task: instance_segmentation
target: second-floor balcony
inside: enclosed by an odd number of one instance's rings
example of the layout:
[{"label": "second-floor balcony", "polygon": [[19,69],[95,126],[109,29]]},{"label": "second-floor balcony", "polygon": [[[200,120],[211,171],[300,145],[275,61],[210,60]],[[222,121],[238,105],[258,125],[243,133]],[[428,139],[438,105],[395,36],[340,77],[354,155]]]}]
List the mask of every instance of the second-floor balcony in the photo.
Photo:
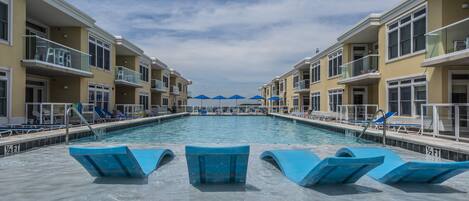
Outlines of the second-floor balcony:
[{"label": "second-floor balcony", "polygon": [[160,80],[152,79],[151,84],[151,89],[158,92],[166,92],[168,91],[168,87],[166,87],[164,82]]},{"label": "second-floor balcony", "polygon": [[310,80],[308,79],[303,79],[305,80],[301,80],[295,83],[294,84],[294,91],[297,92],[305,92],[309,91],[310,85]]},{"label": "second-floor balcony", "polygon": [[426,58],[422,64],[425,67],[454,66],[469,65],[469,18],[464,19],[436,30],[430,32],[426,34]]},{"label": "second-floor balcony", "polygon": [[380,77],[378,66],[379,60],[379,55],[372,54],[342,65],[342,73],[341,77],[338,82],[340,84],[369,84],[378,81]]},{"label": "second-floor balcony", "polygon": [[120,85],[134,87],[140,88],[142,86],[140,78],[140,73],[122,66],[116,66],[116,71],[115,83],[116,85]]},{"label": "second-floor balcony", "polygon": [[25,45],[24,59],[22,61],[23,67],[24,65],[29,73],[50,76],[63,76],[88,77],[93,77],[93,74],[90,69],[89,60],[89,56],[88,54],[72,48],[38,36],[32,35],[24,35]]},{"label": "second-floor balcony", "polygon": [[171,86],[171,88],[170,92],[175,95],[179,95],[180,94],[180,90],[178,86]]}]

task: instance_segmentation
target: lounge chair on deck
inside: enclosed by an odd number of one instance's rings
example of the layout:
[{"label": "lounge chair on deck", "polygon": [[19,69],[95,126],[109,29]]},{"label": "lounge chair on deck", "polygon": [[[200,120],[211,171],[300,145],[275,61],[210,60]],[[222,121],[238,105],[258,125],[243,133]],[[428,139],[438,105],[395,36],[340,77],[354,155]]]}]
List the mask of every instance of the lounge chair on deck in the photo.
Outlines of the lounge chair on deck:
[{"label": "lounge chair on deck", "polygon": [[269,161],[275,162],[286,177],[293,182],[301,186],[310,186],[318,184],[347,184],[355,182],[372,169],[383,163],[384,157],[380,156],[353,158],[329,157],[322,160],[315,154],[313,152],[306,150],[274,150],[261,153],[261,159]]},{"label": "lounge chair on deck", "polygon": [[466,171],[469,169],[469,161],[461,162],[437,162],[415,161],[405,162],[395,153],[390,149],[375,147],[359,147],[355,148],[342,148],[337,152],[336,156],[343,157],[366,157],[385,156],[384,163],[371,171],[367,174],[374,179],[383,183],[389,184],[400,183],[423,183],[438,184],[443,182],[450,178]]},{"label": "lounge chair on deck", "polygon": [[189,181],[192,185],[216,183],[237,183],[246,184],[246,178],[249,154],[249,146],[227,147],[208,147],[186,146],[185,150],[186,152],[186,157],[189,174]]},{"label": "lounge chair on deck", "polygon": [[172,151],[165,149],[130,149],[126,146],[118,146],[116,147],[70,147],[69,149],[70,155],[76,159],[88,172],[91,176],[98,177],[129,177],[142,178],[146,177],[158,168],[159,164],[164,157],[174,157]]}]

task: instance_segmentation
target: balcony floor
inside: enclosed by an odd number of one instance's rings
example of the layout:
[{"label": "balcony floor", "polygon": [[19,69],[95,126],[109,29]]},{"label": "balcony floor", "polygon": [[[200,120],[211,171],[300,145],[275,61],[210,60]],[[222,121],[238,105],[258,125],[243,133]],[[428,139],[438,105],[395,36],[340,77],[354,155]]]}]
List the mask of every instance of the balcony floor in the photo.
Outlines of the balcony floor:
[{"label": "balcony floor", "polygon": [[22,64],[27,68],[27,72],[33,74],[48,76],[62,76],[81,77],[85,77],[89,78],[93,77],[93,73],[88,71],[85,71],[68,67],[53,64],[41,61],[35,60],[22,60]]},{"label": "balcony floor", "polygon": [[339,80],[338,83],[341,84],[346,84],[361,85],[365,85],[375,83],[380,79],[380,73],[368,73],[364,74],[348,78]]},{"label": "balcony floor", "polygon": [[129,82],[124,80],[115,80],[115,83],[116,85],[127,86],[138,88],[144,87],[141,84]]},{"label": "balcony floor", "polygon": [[422,67],[433,67],[454,66],[465,66],[469,65],[469,49],[459,51],[448,54],[442,55],[436,57],[425,59],[422,63]]}]

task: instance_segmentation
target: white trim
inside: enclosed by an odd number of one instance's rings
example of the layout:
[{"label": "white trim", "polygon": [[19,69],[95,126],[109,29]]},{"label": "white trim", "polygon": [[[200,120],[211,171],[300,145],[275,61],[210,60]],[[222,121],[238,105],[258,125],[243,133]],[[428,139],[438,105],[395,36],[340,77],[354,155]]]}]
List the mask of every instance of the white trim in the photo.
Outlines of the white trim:
[{"label": "white trim", "polygon": [[[425,17],[425,33],[429,32],[428,31],[428,20],[429,12],[427,2],[421,4],[402,14],[389,21],[384,24],[385,28],[385,42],[384,46],[385,56],[385,63],[387,63],[398,60],[401,58],[405,58],[415,55],[419,54],[426,51],[426,48],[418,51],[414,51],[413,44],[414,43],[413,36],[414,31],[413,26],[414,21],[418,20]],[[406,25],[409,24],[411,29],[410,34],[410,53],[405,55],[401,55],[400,40],[400,28]],[[392,30],[397,32],[397,44],[398,53],[397,57],[393,58],[389,58],[388,50],[389,44],[389,25],[394,23],[398,23],[398,26]],[[419,16],[415,19],[413,15],[417,12],[424,9],[425,9],[425,15]],[[399,24],[401,19],[410,16],[411,18],[409,22],[404,23],[404,25]],[[425,48],[426,46],[426,41],[425,42]],[[425,39],[426,40],[426,36]]]},{"label": "white trim", "polygon": [[7,105],[5,118],[0,116],[0,124],[4,124],[3,123],[7,124],[11,123],[12,115],[12,86],[12,73],[13,69],[6,67],[4,67],[0,66],[0,71],[2,71],[6,73],[7,89]]},{"label": "white trim", "polygon": [[[26,89],[28,86],[33,87],[35,86],[28,85],[27,82],[27,81],[31,81],[44,82],[45,84],[44,88],[45,92],[46,99],[41,102],[49,102],[50,98],[49,88],[50,84],[49,86],[50,79],[40,76],[42,77],[34,77],[26,75]],[[25,100],[26,98],[26,93],[25,95]],[[36,86],[35,88],[37,88]],[[36,102],[35,100],[34,102]]]},{"label": "white trim", "polygon": [[[398,116],[401,116],[401,106],[400,108],[401,100],[401,94],[400,96],[401,87],[410,87],[411,89],[410,100],[411,112],[410,116],[412,117],[416,117],[421,116],[416,113],[417,111],[417,107],[415,107],[415,87],[418,86],[425,86],[426,93],[425,102],[422,104],[427,104],[428,102],[428,93],[429,95],[428,87],[428,83],[429,83],[428,79],[426,75],[422,75],[420,76],[419,76],[389,80],[386,81],[386,108],[389,112],[390,107],[389,102],[389,89],[393,88],[397,88],[397,97],[398,111],[396,111]],[[421,79],[423,78],[426,80],[423,82],[419,82],[415,83],[414,80],[417,79]],[[404,80],[410,80],[410,83],[401,84],[400,82]],[[390,86],[391,85],[388,84],[392,82],[398,82],[398,84]]]},{"label": "white trim", "polygon": [[448,96],[448,100],[447,98],[448,103],[452,103],[452,75],[455,74],[469,74],[469,70],[448,70],[448,88],[447,86],[448,90],[447,89]]},{"label": "white trim", "polygon": [[[342,47],[337,49],[333,51],[332,51],[328,54],[327,55],[327,75],[328,79],[331,79],[335,77],[340,77],[342,72],[341,66],[343,65],[343,61],[344,57],[343,59],[343,49]],[[329,62],[330,61],[332,56],[332,60],[333,59],[337,58],[337,61],[339,61],[338,59],[339,55],[341,58],[341,64],[337,63],[337,67],[336,71],[337,74],[331,76],[329,73],[329,67],[330,69]],[[339,70],[339,68],[341,73],[337,73]],[[334,74],[333,72],[332,74]]]},{"label": "white trim", "polygon": [[355,102],[354,104],[354,90],[355,88],[360,89],[366,89],[364,90],[364,94],[363,98],[364,100],[362,104],[368,104],[368,87],[366,86],[352,86],[350,89],[351,98],[351,102],[354,106]]},{"label": "white trim", "polygon": [[7,22],[8,24],[7,28],[8,28],[7,38],[9,38],[6,40],[0,39],[0,44],[5,44],[11,46],[13,46],[13,19],[14,15],[13,14],[14,10],[13,6],[13,0],[2,0],[3,2],[3,3],[7,4],[8,16]]}]

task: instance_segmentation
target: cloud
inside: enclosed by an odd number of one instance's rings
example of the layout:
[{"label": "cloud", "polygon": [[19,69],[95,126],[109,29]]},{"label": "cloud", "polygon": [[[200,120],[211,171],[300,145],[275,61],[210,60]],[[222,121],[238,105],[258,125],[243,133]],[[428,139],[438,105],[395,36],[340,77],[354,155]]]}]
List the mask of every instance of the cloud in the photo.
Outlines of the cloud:
[{"label": "cloud", "polygon": [[165,1],[141,0],[137,1],[113,0],[67,0],[97,20],[97,24],[116,35],[122,35],[142,48],[148,55],[157,57],[180,72],[194,83],[191,87],[193,94],[204,93],[208,95],[227,95],[238,93],[248,96],[257,93],[257,88],[274,77],[290,70],[295,63],[305,57],[311,56],[316,48],[325,49],[335,41],[338,35],[372,12],[381,12],[394,6],[400,0],[306,0],[212,1],[205,0],[197,1]]}]

